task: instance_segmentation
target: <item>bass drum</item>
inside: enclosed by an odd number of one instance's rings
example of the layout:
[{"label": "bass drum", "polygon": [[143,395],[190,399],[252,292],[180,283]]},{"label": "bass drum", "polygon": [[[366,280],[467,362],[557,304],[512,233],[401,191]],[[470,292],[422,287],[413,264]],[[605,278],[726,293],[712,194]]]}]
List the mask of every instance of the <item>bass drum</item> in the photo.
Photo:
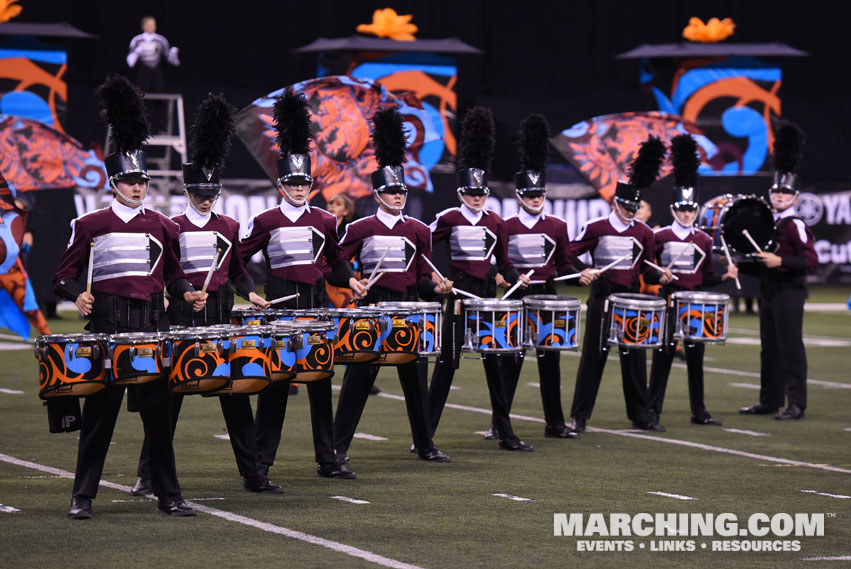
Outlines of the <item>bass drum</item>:
[{"label": "bass drum", "polygon": [[713,238],[713,246],[716,252],[723,252],[721,234],[732,252],[743,254],[755,253],[754,247],[743,233],[745,229],[762,250],[770,250],[775,227],[771,208],[764,200],[755,196],[734,195],[726,194],[714,198],[705,203],[701,210],[698,220],[698,226]]}]

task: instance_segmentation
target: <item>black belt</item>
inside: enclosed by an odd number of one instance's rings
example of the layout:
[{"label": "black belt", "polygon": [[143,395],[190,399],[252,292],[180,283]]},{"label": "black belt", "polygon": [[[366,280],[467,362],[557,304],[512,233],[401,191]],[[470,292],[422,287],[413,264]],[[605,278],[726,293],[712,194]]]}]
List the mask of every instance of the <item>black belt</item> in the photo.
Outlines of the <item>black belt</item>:
[{"label": "black belt", "polygon": [[165,314],[164,303],[164,295],[160,293],[151,296],[151,301],[120,296],[98,294],[95,298],[91,315],[92,319],[107,324],[112,327],[141,330],[151,328],[158,328]]},{"label": "black belt", "polygon": [[284,303],[283,308],[299,309],[327,307],[328,303],[324,279],[320,279],[314,284],[304,283],[269,275],[264,286],[264,291],[268,300],[289,296],[298,293],[300,296]]}]

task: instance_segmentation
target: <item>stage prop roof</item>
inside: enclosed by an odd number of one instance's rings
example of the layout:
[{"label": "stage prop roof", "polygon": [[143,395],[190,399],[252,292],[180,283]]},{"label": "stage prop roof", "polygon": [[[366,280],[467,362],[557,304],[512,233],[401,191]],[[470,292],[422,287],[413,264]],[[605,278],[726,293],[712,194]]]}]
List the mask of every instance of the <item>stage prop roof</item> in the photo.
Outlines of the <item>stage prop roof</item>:
[{"label": "stage prop roof", "polygon": [[400,41],[384,38],[367,37],[356,35],[343,38],[325,38],[321,37],[306,45],[293,50],[297,53],[327,52],[336,51],[373,51],[396,52],[420,52],[458,54],[480,54],[484,52],[456,38],[430,39],[418,39],[414,41]]},{"label": "stage prop roof", "polygon": [[628,51],[617,55],[616,59],[663,58],[725,57],[736,56],[769,57],[800,57],[809,56],[809,53],[792,47],[784,43],[700,43],[680,42],[682,43],[658,44],[643,44]]}]

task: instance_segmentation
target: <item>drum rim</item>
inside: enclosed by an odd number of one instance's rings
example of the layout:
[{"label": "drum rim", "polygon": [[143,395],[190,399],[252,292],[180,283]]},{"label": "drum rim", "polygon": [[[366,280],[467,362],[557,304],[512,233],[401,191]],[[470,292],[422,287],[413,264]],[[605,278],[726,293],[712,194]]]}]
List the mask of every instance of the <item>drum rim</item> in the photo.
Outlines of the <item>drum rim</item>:
[{"label": "drum rim", "polygon": [[522,302],[527,309],[574,309],[581,308],[582,303],[580,299],[573,297],[566,297],[555,295],[542,294],[540,295],[530,295],[523,297]]},{"label": "drum rim", "polygon": [[377,303],[377,307],[400,308],[413,308],[417,312],[429,312],[440,311],[442,307],[440,302],[420,301],[381,301]]},{"label": "drum rim", "polygon": [[159,341],[165,338],[165,334],[162,332],[123,332],[119,333],[111,334],[109,336],[110,341],[116,341],[120,342],[126,340],[139,340],[148,342],[153,341]]},{"label": "drum rim", "polygon": [[56,343],[69,340],[60,340],[57,338],[73,338],[79,341],[108,341],[110,334],[85,332],[83,333],[78,333],[64,334],[60,333],[37,336],[33,342]]},{"label": "drum rim", "polygon": [[[518,299],[509,299],[505,300],[499,299],[465,299],[461,301],[465,309],[472,308],[483,309],[494,307],[503,307],[507,309],[521,309],[523,306],[523,301]],[[498,310],[503,312],[509,310]]]},{"label": "drum rim", "polygon": [[[258,335],[259,336],[271,334],[271,326],[265,325],[257,325],[243,326],[233,325],[229,330],[229,336],[243,335],[250,336]],[[253,332],[255,333],[246,333],[246,331]]]},{"label": "drum rim", "polygon": [[[731,297],[729,294],[725,293],[710,291],[676,291],[671,294],[671,299],[676,301],[681,300],[701,303],[699,302],[716,304],[725,303],[729,303]],[[705,302],[713,300],[715,302]]]},{"label": "drum rim", "polygon": [[328,310],[327,313],[332,317],[367,317],[367,318],[376,316],[375,311],[363,308],[334,308]]},{"label": "drum rim", "polygon": [[215,327],[209,327],[187,328],[185,330],[169,331],[167,334],[167,338],[181,340],[189,339],[208,340],[216,339],[218,340],[227,338],[228,334],[226,329],[223,328],[212,330],[218,333],[212,334],[209,330]]},{"label": "drum rim", "polygon": [[336,330],[336,327],[334,323],[329,321],[288,321],[293,331],[303,332],[326,331]]},{"label": "drum rim", "polygon": [[623,306],[627,308],[650,309],[664,309],[666,305],[665,299],[651,295],[636,293],[611,293],[607,299],[610,305]]}]

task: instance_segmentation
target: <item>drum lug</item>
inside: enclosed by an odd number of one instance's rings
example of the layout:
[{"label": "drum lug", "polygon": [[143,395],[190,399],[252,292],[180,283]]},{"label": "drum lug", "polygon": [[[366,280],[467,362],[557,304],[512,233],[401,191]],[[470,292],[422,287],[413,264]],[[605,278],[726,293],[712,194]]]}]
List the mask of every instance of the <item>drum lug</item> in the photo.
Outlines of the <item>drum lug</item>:
[{"label": "drum lug", "polygon": [[295,334],[292,339],[292,343],[295,351],[301,350],[304,346],[304,339],[302,334]]},{"label": "drum lug", "polygon": [[129,357],[131,361],[135,359],[136,355],[136,352],[135,345],[131,345],[129,349]]},{"label": "drum lug", "polygon": [[200,356],[200,343],[196,340],[195,344],[194,345],[194,357],[197,358]]},{"label": "drum lug", "polygon": [[463,349],[469,351],[473,351],[474,349],[472,338],[472,330],[466,327],[465,332],[465,341]]}]

